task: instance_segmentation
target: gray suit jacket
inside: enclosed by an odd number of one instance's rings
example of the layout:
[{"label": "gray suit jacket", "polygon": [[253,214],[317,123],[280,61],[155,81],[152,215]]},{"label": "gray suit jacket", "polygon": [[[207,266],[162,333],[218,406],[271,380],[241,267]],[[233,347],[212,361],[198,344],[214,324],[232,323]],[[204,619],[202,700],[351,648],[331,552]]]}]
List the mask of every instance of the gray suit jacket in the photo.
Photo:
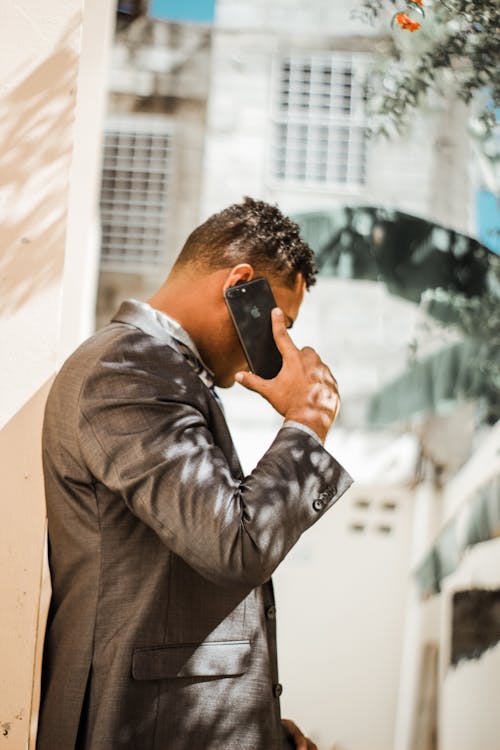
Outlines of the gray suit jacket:
[{"label": "gray suit jacket", "polygon": [[48,397],[44,427],[43,450],[53,591],[45,647],[37,750],[119,750],[271,750],[282,746],[276,656],[275,612],[270,576],[296,541],[338,498],[353,480],[311,436],[294,427],[284,427],[252,473],[244,478],[223,414],[215,398],[172,345],[168,333],[135,304],[126,301],[110,324],[82,345],[63,366]]}]

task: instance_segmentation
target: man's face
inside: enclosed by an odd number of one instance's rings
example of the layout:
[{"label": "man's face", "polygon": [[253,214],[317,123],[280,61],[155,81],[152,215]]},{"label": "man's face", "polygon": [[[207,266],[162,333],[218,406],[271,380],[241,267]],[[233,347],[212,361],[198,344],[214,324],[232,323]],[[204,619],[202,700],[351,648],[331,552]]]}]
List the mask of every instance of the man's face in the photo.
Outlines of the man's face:
[{"label": "man's face", "polygon": [[[233,385],[235,374],[239,371],[247,371],[249,367],[242,348],[235,328],[227,308],[222,317],[219,328],[214,334],[213,346],[210,347],[210,354],[215,353],[215,356],[209,358],[213,361],[206,360],[213,371],[215,376],[215,384],[220,387],[229,387]],[[302,275],[298,274],[293,289],[286,286],[278,280],[267,278],[271,288],[277,305],[284,312],[287,328],[291,328],[298,314],[304,295],[306,286]]]}]

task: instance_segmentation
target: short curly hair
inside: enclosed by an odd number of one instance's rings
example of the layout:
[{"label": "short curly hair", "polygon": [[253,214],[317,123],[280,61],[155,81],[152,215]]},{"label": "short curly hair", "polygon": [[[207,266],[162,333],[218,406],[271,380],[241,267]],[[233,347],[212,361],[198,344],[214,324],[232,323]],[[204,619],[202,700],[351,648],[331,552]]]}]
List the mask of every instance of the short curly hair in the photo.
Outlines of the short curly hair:
[{"label": "short curly hair", "polygon": [[281,213],[278,207],[246,196],[242,203],[234,204],[211,216],[189,235],[177,259],[174,267],[181,267],[191,263],[202,269],[218,269],[232,266],[244,262],[250,263],[258,273],[267,274],[282,279],[287,286],[293,288],[298,274],[303,276],[307,290],[316,282],[317,269],[312,251],[308,244],[301,239],[299,225]]}]

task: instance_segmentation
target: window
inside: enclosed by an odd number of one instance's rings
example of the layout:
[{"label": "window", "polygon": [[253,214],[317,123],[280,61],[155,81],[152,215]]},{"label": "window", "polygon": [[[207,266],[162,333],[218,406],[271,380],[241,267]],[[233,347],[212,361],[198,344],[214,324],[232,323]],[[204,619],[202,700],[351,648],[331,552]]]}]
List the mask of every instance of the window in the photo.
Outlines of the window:
[{"label": "window", "polygon": [[351,497],[351,511],[347,523],[347,527],[349,532],[356,534],[363,532],[385,536],[396,533],[398,521],[397,512],[400,506],[395,498],[358,496]]},{"label": "window", "polygon": [[356,500],[355,500],[354,504],[357,509],[364,510],[368,509],[370,506],[370,501],[366,499],[358,499]]},{"label": "window", "polygon": [[391,500],[386,500],[381,503],[381,506],[380,506],[383,511],[392,512],[396,510],[397,508],[397,504],[395,501]]},{"label": "window", "polygon": [[305,57],[288,57],[276,67],[271,162],[271,175],[274,180],[290,183],[325,186],[362,186],[366,180],[367,147],[366,140],[366,104],[367,96],[364,70],[367,65],[360,56],[327,54]]},{"label": "window", "polygon": [[166,225],[169,172],[172,136],[165,121],[137,118],[109,122],[105,135],[101,195],[101,223],[102,229],[101,264],[104,269],[135,272],[146,266],[155,266],[162,262],[166,253]]}]

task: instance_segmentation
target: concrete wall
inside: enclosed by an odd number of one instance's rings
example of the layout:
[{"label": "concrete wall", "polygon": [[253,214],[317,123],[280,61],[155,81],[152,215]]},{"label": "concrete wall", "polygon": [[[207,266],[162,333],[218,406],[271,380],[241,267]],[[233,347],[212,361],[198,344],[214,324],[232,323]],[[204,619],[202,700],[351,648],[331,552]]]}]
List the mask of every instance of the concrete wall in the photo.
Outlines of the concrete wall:
[{"label": "concrete wall", "polygon": [[[0,500],[0,587],[2,594],[0,613],[0,745],[18,750],[28,747],[31,717],[36,722],[40,660],[47,589],[40,608],[45,522],[40,454],[40,437],[44,403],[51,381],[64,350],[74,346],[88,327],[81,314],[83,297],[91,295],[91,273],[87,272],[89,237],[86,224],[80,232],[77,221],[90,219],[96,203],[90,160],[95,162],[105,42],[112,17],[112,3],[80,0],[48,0],[42,4],[21,0],[2,7],[0,55],[0,164],[2,173],[0,283],[0,339],[2,351],[0,419],[0,450],[3,487]],[[75,136],[84,131],[87,139],[76,145]],[[78,169],[86,159],[89,168]],[[87,78],[82,69],[89,65]]]}]

